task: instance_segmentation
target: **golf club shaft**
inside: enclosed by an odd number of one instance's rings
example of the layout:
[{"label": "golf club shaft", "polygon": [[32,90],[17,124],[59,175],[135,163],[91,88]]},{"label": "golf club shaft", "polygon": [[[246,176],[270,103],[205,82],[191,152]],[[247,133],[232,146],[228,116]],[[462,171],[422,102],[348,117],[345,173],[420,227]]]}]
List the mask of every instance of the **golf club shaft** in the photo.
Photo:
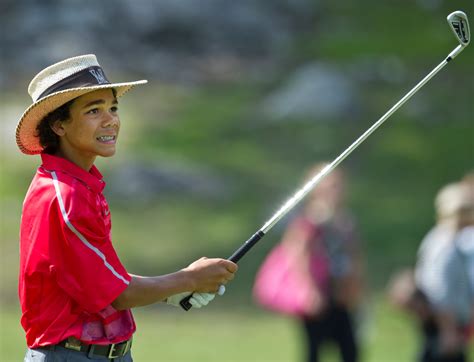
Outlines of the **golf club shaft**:
[{"label": "golf club shaft", "polygon": [[350,154],[366,139],[377,129],[398,109],[408,100],[449,62],[453,53],[458,52],[458,48],[463,48],[459,45],[450,55],[437,66],[424,78],[416,85],[363,134],[345,150],[333,161],[311,179],[299,190],[262,226],[260,230],[256,233],[231,255],[228,260],[237,262],[282,218],[300,202],[321,180],[331,172]]},{"label": "golf club shaft", "polygon": [[[417,84],[402,98],[394,105],[378,120],[365,132],[333,161],[317,174],[309,181],[289,199],[285,203],[263,226],[235,251],[228,259],[236,263],[282,218],[300,202],[320,181],[332,171],[350,154],[377,129],[397,110],[421,88],[435,75],[452,59],[460,53],[464,47],[459,44],[448,56]],[[189,303],[190,295],[180,302],[183,309],[188,310],[193,306]]]}]

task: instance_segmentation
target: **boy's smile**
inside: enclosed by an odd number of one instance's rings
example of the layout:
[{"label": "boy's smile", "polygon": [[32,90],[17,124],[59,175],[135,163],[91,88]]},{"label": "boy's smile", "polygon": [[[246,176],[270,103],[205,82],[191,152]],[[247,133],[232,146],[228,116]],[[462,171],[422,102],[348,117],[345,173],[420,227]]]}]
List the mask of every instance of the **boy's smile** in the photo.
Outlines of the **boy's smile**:
[{"label": "boy's smile", "polygon": [[53,129],[60,137],[59,155],[75,163],[88,171],[93,164],[97,156],[107,157],[114,156],[116,149],[115,147],[120,127],[120,120],[118,114],[118,102],[111,89],[105,89],[88,93],[76,99],[70,107],[70,119],[64,122],[58,122],[54,124]]}]

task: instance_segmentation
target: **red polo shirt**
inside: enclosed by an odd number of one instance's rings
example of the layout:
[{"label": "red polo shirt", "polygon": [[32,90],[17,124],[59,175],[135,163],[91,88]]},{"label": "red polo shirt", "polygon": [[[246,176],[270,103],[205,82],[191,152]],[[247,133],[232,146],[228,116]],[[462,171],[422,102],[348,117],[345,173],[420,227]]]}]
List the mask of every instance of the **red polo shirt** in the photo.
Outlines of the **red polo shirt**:
[{"label": "red polo shirt", "polygon": [[63,158],[42,154],[42,162],[29,188],[23,206],[20,234],[20,259],[19,294],[22,312],[21,322],[26,334],[27,345],[32,348],[58,343],[71,335],[86,343],[103,344],[117,343],[129,339],[135,330],[135,324],[130,310],[117,311],[110,305],[127,287],[131,278],[121,263],[111,243],[111,221],[109,208],[102,192],[105,186],[102,176],[94,165],[89,173]]}]

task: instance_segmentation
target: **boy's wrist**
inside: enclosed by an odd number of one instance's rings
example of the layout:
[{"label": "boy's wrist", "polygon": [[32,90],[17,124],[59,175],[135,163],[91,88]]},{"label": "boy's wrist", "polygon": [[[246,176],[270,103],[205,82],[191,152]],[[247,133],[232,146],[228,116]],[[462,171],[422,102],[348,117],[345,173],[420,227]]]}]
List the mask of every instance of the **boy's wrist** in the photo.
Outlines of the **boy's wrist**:
[{"label": "boy's wrist", "polygon": [[184,289],[184,290],[188,291],[192,291],[196,290],[197,286],[197,284],[193,272],[187,268],[183,268],[177,273],[179,273],[183,283]]}]

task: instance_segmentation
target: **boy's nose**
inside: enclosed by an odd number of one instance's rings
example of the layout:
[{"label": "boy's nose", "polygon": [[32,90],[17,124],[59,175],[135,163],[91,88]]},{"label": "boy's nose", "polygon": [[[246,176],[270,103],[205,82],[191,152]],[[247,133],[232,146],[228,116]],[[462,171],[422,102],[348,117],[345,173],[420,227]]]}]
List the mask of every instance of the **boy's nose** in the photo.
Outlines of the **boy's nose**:
[{"label": "boy's nose", "polygon": [[107,113],[105,116],[103,123],[103,127],[109,128],[107,127],[113,127],[118,128],[120,124],[120,121],[118,116],[110,113]]}]

